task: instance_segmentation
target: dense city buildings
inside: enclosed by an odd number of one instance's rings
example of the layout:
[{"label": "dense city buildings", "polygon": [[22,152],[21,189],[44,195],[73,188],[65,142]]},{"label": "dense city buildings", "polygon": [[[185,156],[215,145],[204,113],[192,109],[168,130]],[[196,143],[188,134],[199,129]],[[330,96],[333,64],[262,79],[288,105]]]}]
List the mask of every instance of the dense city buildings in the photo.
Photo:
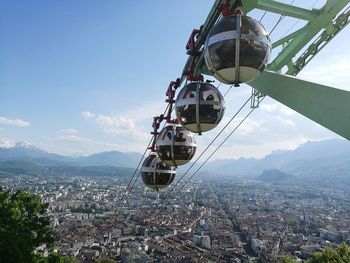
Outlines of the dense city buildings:
[{"label": "dense city buildings", "polygon": [[[70,177],[63,176],[41,177],[23,175],[22,176],[1,177],[1,185],[4,190],[19,189],[28,189],[41,196],[42,200],[49,203],[48,213],[51,217],[51,225],[56,233],[56,245],[60,254],[74,256],[82,262],[92,262],[96,259],[107,258],[122,262],[277,262],[284,256],[289,255],[301,261],[307,259],[314,252],[323,250],[327,246],[335,247],[344,242],[350,244],[350,193],[344,190],[302,184],[293,186],[264,183],[252,180],[234,179],[206,178],[186,185],[181,191],[175,190],[167,194],[168,189],[158,192],[149,189],[140,183],[127,192],[128,177]],[[41,247],[37,249],[45,254],[45,247]]]}]

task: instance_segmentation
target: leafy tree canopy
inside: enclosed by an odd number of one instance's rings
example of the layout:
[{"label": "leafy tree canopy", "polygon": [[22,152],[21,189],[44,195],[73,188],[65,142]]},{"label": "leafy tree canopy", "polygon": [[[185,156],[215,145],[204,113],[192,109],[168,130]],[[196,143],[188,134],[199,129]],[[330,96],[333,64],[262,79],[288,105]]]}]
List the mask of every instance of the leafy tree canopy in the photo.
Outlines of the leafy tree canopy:
[{"label": "leafy tree canopy", "polygon": [[325,262],[334,263],[349,263],[350,261],[350,249],[347,245],[343,243],[343,244],[338,247],[339,248],[333,249],[328,247],[322,252],[318,252],[313,255],[310,260],[307,261],[307,263],[321,263]]},{"label": "leafy tree canopy", "polygon": [[296,261],[292,258],[294,257],[287,256],[289,257],[285,256],[287,257],[283,257],[281,261],[281,263],[295,263]]},{"label": "leafy tree canopy", "polygon": [[42,204],[39,196],[37,196],[25,191],[18,191],[14,193],[0,190],[0,262],[12,263],[23,262],[36,262],[33,252],[35,248],[43,244],[50,246],[53,244],[53,233],[49,225],[49,219],[45,212],[46,212],[47,204]]},{"label": "leafy tree canopy", "polygon": [[[305,262],[308,263],[349,263],[350,261],[350,247],[344,243],[339,246],[339,247],[335,249],[328,247],[322,252],[315,252],[310,259]],[[282,263],[295,263],[296,261],[291,257],[285,257],[282,259]]]},{"label": "leafy tree canopy", "polygon": [[110,259],[97,259],[96,258],[95,263],[114,263],[117,261]]},{"label": "leafy tree canopy", "polygon": [[37,263],[80,263],[80,262],[77,258],[73,257],[70,257],[66,256],[66,257],[58,255],[57,253],[50,253],[48,257],[44,257],[40,255],[36,255],[35,258],[34,262]]}]

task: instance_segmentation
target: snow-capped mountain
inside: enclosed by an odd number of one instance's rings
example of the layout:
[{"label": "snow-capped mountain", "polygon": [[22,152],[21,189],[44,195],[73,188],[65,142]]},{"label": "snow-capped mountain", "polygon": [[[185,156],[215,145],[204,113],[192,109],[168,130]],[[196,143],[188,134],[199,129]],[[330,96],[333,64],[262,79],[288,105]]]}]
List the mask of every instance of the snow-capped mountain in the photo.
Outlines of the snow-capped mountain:
[{"label": "snow-capped mountain", "polygon": [[0,148],[8,149],[13,148],[25,148],[27,149],[32,148],[36,148],[30,142],[24,141],[16,142],[9,140],[0,140]]},{"label": "snow-capped mountain", "polygon": [[0,140],[0,148],[2,148],[6,149],[15,147],[16,143],[12,141],[8,140]]},{"label": "snow-capped mountain", "polygon": [[0,140],[0,161],[7,161],[18,160],[31,161],[39,165],[53,165],[68,164],[86,166],[97,166],[104,165],[120,167],[135,167],[139,161],[141,154],[137,153],[125,153],[116,151],[104,152],[93,154],[89,156],[83,157],[69,157],[47,152],[36,147],[28,142],[14,142],[10,141]]},{"label": "snow-capped mountain", "polygon": [[0,140],[0,161],[3,160],[22,160],[45,159],[50,159],[60,161],[62,161],[62,158],[66,158],[56,154],[49,153],[36,147],[29,142],[23,141],[19,142],[15,142],[7,140]]},{"label": "snow-capped mountain", "polygon": [[22,141],[20,142],[16,142],[14,148],[24,148],[28,149],[31,148],[35,148],[30,142]]}]

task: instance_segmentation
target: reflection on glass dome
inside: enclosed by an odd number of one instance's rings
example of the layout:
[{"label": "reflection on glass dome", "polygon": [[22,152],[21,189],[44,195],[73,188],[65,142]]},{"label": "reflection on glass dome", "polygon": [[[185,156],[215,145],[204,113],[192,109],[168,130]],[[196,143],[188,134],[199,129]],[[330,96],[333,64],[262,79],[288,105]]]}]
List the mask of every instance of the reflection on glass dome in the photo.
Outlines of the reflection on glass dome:
[{"label": "reflection on glass dome", "polygon": [[[271,50],[271,42],[267,32],[263,26],[257,21],[247,16],[235,16],[222,17],[224,18],[214,25],[209,33],[205,43],[204,56],[207,66],[212,75],[222,83],[231,84],[248,82],[258,77],[263,70],[270,56]],[[236,67],[236,47],[237,39],[239,39],[239,73],[238,80],[235,79]],[[240,34],[237,33],[237,22],[239,18],[241,21]]]},{"label": "reflection on glass dome", "polygon": [[214,128],[219,124],[224,114],[225,109],[224,100],[220,92],[216,88],[216,87],[209,83],[197,82],[193,82],[188,84],[182,89],[178,95],[175,106],[177,118],[182,126],[188,130],[197,133],[205,132]]},{"label": "reflection on glass dome", "polygon": [[157,153],[160,158],[165,164],[170,165],[176,166],[185,164],[189,162],[195,154],[196,148],[196,143],[191,133],[179,125],[168,125],[162,129],[157,138],[156,145],[156,149]]},{"label": "reflection on glass dome", "polygon": [[171,184],[175,177],[176,173],[175,168],[167,165],[161,161],[159,157],[155,154],[150,154],[144,161],[141,168],[141,175],[144,183],[150,188],[158,190],[166,187]]}]

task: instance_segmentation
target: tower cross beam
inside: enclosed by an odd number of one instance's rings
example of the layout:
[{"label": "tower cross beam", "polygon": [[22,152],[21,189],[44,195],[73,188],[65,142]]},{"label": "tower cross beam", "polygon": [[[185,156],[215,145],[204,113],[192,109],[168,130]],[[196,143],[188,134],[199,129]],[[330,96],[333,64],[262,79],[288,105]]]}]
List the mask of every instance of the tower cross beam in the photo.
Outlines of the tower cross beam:
[{"label": "tower cross beam", "polygon": [[270,0],[256,0],[255,8],[287,16],[308,21],[310,21],[314,19],[318,16],[319,12],[319,11],[315,9],[311,10],[299,7],[294,6],[279,2]]}]

